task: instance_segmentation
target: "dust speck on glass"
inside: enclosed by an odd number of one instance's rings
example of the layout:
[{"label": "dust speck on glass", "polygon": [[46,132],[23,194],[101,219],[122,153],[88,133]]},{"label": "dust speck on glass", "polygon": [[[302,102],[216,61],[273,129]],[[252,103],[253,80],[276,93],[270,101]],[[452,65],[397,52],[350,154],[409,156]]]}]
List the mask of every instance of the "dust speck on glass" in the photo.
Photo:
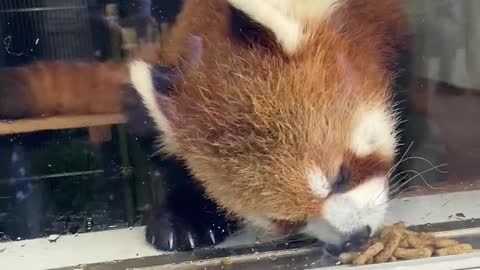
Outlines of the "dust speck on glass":
[{"label": "dust speck on glass", "polygon": [[480,112],[480,0],[377,0],[273,1],[197,0],[5,0],[0,2],[0,269],[245,269],[317,269],[345,264],[370,264],[401,265],[421,257],[466,256],[480,248],[480,132],[477,116]]}]

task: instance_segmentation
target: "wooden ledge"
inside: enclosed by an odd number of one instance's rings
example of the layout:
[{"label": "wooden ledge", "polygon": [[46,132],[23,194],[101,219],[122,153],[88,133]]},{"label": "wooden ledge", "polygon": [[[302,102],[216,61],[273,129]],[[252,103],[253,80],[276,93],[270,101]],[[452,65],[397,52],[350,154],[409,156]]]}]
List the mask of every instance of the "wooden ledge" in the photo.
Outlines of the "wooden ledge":
[{"label": "wooden ledge", "polygon": [[4,121],[0,120],[0,135],[7,135],[33,132],[51,130],[71,129],[80,128],[86,128],[119,124],[126,124],[126,117],[122,114],[101,114],[99,115],[86,115],[64,116],[59,116],[42,118],[32,119],[24,119],[12,121]]}]

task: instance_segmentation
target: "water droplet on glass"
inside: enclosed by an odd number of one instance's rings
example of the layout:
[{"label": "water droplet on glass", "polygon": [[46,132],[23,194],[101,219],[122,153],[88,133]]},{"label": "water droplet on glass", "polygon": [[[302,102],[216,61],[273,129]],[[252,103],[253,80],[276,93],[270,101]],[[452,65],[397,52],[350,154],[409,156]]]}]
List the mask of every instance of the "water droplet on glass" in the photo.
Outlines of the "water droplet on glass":
[{"label": "water droplet on glass", "polygon": [[93,228],[93,219],[91,217],[87,217],[86,220],[86,231],[91,231]]}]

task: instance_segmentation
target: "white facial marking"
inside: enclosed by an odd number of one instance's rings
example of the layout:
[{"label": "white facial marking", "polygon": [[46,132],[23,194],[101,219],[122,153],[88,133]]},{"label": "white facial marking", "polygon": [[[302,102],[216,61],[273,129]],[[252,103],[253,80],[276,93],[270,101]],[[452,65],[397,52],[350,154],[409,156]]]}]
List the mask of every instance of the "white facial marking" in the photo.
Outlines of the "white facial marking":
[{"label": "white facial marking", "polygon": [[386,155],[391,155],[395,152],[396,142],[394,131],[394,120],[389,114],[379,109],[364,111],[362,110],[354,120],[354,126],[350,146],[353,153],[360,157],[364,157],[376,151],[379,151]]},{"label": "white facial marking", "polygon": [[322,172],[318,167],[315,167],[308,172],[308,178],[309,184],[311,189],[315,195],[321,198],[325,198],[326,197],[330,194],[331,190],[331,188],[330,184],[327,179]]},{"label": "white facial marking", "polygon": [[309,221],[303,232],[325,242],[333,244],[340,244],[348,239],[350,235],[367,226],[371,226],[372,234],[376,232],[383,222],[386,211],[388,196],[388,187],[385,177],[375,177],[368,180],[363,184],[343,194],[336,194],[327,199],[324,205],[324,215],[323,219],[313,220]]},{"label": "white facial marking", "polygon": [[277,40],[282,46],[286,53],[291,54],[295,53],[304,39],[304,24],[310,20],[319,20],[325,17],[330,9],[339,0],[261,0],[257,1],[247,0],[227,0],[231,5],[247,14],[248,16],[273,32]]},{"label": "white facial marking", "polygon": [[388,199],[388,187],[386,177],[375,177],[368,180],[364,183],[344,194],[334,195],[327,200],[324,207],[324,217],[330,224],[343,234],[349,234],[353,233],[357,230],[369,225],[374,233],[383,221],[386,210],[386,203]]}]

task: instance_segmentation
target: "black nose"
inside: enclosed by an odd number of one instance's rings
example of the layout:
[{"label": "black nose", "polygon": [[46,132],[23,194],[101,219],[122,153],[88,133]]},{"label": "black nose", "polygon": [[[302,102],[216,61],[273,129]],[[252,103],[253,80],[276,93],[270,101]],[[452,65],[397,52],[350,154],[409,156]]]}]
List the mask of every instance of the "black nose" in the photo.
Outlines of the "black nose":
[{"label": "black nose", "polygon": [[350,236],[350,239],[344,245],[343,249],[346,250],[356,250],[360,248],[364,243],[368,241],[369,238],[372,231],[370,226],[365,226]]},{"label": "black nose", "polygon": [[372,231],[370,226],[366,226],[364,227],[355,233],[350,237],[350,241],[355,242],[364,242],[368,240]]},{"label": "black nose", "polygon": [[365,226],[350,236],[349,240],[345,242],[341,245],[340,246],[330,245],[327,246],[327,250],[330,254],[334,256],[338,256],[341,252],[356,251],[358,251],[363,244],[368,241],[369,238],[372,231],[370,226]]}]

